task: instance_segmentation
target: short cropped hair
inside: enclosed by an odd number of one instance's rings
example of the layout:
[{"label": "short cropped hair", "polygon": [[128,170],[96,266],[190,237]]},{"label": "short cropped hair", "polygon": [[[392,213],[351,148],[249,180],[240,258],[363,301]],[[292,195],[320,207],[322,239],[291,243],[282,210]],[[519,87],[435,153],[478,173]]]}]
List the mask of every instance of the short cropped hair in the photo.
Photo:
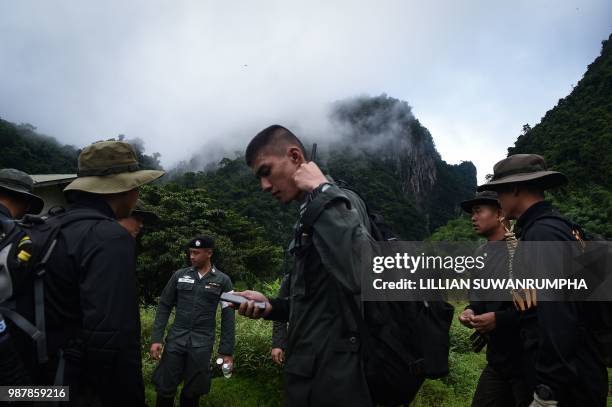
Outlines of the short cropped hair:
[{"label": "short cropped hair", "polygon": [[495,188],[497,192],[513,192],[514,188],[518,188],[519,190],[524,191],[530,194],[537,195],[543,197],[545,196],[545,188],[540,182],[536,181],[520,182],[509,184],[502,184],[499,188]]},{"label": "short cropped hair", "polygon": [[288,144],[292,144],[300,148],[303,155],[307,159],[306,151],[301,141],[288,129],[278,124],[274,124],[262,130],[251,140],[246,149],[245,156],[246,163],[250,168],[256,156],[261,150],[269,146],[275,146],[279,155],[285,152],[279,147],[283,147]]}]

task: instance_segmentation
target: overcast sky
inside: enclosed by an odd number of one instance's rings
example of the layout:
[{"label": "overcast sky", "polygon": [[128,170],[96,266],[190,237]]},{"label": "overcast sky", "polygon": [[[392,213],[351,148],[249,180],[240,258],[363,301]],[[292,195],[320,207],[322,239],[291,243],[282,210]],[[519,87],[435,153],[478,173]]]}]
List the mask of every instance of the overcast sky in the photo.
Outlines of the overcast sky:
[{"label": "overcast sky", "polygon": [[298,135],[330,135],[325,116],[331,102],[358,95],[388,95],[409,102],[416,117],[430,130],[441,155],[449,164],[469,160],[477,165],[479,182],[507,152],[526,122],[533,125],[561,98],[568,94],[600,51],[602,42],[612,31],[612,2],[608,0],[570,1],[473,1],[469,0],[425,1],[237,1],[54,1],[0,0],[0,118],[14,122],[32,123],[41,132],[78,147],[120,134],[144,139],[148,153],[159,151],[166,168],[189,157],[203,145],[226,146],[229,150],[240,149],[259,129],[276,122],[295,128]]}]

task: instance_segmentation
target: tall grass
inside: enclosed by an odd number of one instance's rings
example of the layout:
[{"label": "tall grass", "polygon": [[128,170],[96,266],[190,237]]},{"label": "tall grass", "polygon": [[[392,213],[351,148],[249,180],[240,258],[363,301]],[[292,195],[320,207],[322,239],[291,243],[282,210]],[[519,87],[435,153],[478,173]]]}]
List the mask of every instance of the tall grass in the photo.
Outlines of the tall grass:
[{"label": "tall grass", "polygon": [[[262,320],[252,320],[236,315],[236,328],[235,371],[230,379],[219,377],[214,378],[210,394],[201,399],[200,406],[248,407],[255,406],[282,406],[282,371],[272,361],[270,356],[271,342],[271,322]],[[465,304],[456,304],[455,309],[456,314],[451,327],[450,374],[445,378],[434,380],[426,380],[412,405],[416,407],[467,407],[471,405],[471,400],[480,374],[486,363],[484,350],[479,354],[472,353],[469,341],[470,330],[460,325],[457,320],[457,316]],[[147,401],[153,407],[155,399],[155,389],[151,382],[151,375],[157,363],[149,359],[150,334],[155,314],[155,307],[141,309],[143,348],[143,371]],[[267,291],[269,295],[277,290],[277,286],[257,287]],[[608,406],[612,406],[612,398],[608,398]],[[218,314],[217,329],[220,325]],[[217,343],[219,338],[217,331]]]}]

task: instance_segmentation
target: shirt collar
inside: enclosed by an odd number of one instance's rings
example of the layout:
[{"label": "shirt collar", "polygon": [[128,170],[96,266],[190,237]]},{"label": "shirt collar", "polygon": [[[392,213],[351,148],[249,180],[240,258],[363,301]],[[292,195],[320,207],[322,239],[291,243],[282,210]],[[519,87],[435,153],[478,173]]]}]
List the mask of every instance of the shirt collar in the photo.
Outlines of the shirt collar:
[{"label": "shirt collar", "polygon": [[[215,275],[217,271],[214,265],[211,265],[211,268],[209,272],[202,276],[202,278],[210,274],[211,275]],[[200,275],[199,271],[192,266],[190,268],[192,272],[193,272],[199,276],[201,276]]]},{"label": "shirt collar", "polygon": [[516,223],[517,228],[521,229],[528,225],[543,214],[548,213],[552,210],[552,203],[545,201],[541,201],[534,204],[525,211],[519,218]]},{"label": "shirt collar", "polygon": [[103,214],[112,218],[117,218],[113,210],[106,200],[100,196],[92,194],[88,194],[87,196],[79,199],[70,207],[71,209],[88,208],[95,209]]}]

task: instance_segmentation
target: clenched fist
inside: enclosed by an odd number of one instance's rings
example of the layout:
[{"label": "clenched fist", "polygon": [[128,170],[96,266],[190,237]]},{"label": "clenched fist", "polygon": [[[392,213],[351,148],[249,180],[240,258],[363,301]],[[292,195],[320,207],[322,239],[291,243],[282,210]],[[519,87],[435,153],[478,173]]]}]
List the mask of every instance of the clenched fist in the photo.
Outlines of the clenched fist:
[{"label": "clenched fist", "polygon": [[311,192],[320,185],[326,182],[328,182],[324,175],[319,168],[315,162],[309,162],[300,164],[293,176],[296,186],[301,190],[307,192]]}]

